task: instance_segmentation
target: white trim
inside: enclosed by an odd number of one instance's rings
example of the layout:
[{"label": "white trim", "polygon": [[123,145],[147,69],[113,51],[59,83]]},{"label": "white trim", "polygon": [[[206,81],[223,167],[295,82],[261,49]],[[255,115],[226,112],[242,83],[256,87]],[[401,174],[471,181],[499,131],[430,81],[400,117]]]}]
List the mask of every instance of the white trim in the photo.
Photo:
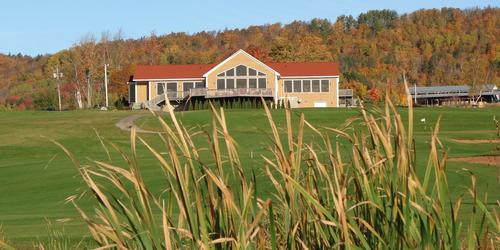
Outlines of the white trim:
[{"label": "white trim", "polygon": [[336,82],[337,86],[336,87],[336,106],[337,108],[340,107],[339,102],[339,85],[340,79],[341,78],[337,77]]},{"label": "white trim", "polygon": [[[291,82],[292,91],[290,92],[285,92],[285,87],[284,89],[284,93],[332,93],[333,89],[332,86],[332,82],[335,82],[336,79],[333,80],[325,78],[316,78],[314,79],[284,79],[283,81],[283,85],[284,87],[286,82]],[[303,84],[304,86],[304,81],[309,81],[310,83],[310,87],[309,91],[304,91]],[[313,91],[313,81],[318,81],[319,83],[319,91]],[[324,91],[322,90],[323,82],[324,81],[328,81],[328,91]],[[300,81],[300,91],[295,91],[296,85],[295,87],[295,82],[298,82],[296,81]]]},{"label": "white trim", "polygon": [[[205,87],[202,88],[206,88],[206,83],[202,81],[183,81],[182,83],[181,81],[181,86],[182,92],[186,92],[188,92],[190,89],[195,89],[196,87],[196,83],[200,83],[199,82],[203,83]],[[191,88],[190,88],[186,91],[184,89],[185,82],[186,83],[192,83],[192,84]]]},{"label": "white trim", "polygon": [[279,85],[278,81],[278,77],[276,74],[274,79],[275,81],[274,102],[274,107],[277,108],[278,102],[278,89]]},{"label": "white trim", "polygon": [[135,81],[182,81],[199,80],[205,80],[205,78],[201,77],[203,78],[173,78],[155,79],[132,79]]},{"label": "white trim", "polygon": [[324,108],[328,107],[328,102],[323,100],[318,100],[313,102],[313,107],[316,108]]},{"label": "white trim", "polygon": [[310,78],[339,78],[339,76],[337,75],[335,76],[285,76],[280,78],[285,79],[291,79],[302,78],[300,79],[307,78],[305,79]]},{"label": "white trim", "polygon": [[148,81],[148,94],[147,101],[151,101],[151,81]]},{"label": "white trim", "polygon": [[[228,89],[227,85],[227,81],[230,80],[234,80],[234,87],[237,88],[237,84],[238,80],[242,79],[246,80],[246,88],[251,88],[250,85],[250,80],[254,79],[256,82],[256,89],[260,89],[259,84],[260,79],[265,79],[265,88],[261,89],[266,89],[268,85],[267,76],[267,75],[262,72],[258,70],[243,64],[240,64],[228,69],[220,73],[224,73],[224,76],[221,76],[217,75],[216,78],[216,90],[218,86],[217,85],[219,80],[223,80],[224,82],[224,89]],[[245,76],[237,76],[236,69],[236,68],[240,66],[243,66],[247,68],[247,71]],[[249,73],[250,69],[256,71],[256,75],[250,75]],[[233,70],[233,76],[228,76],[226,73],[231,70]],[[264,75],[259,75],[259,73],[261,73]]]},{"label": "white trim", "polygon": [[138,98],[137,93],[137,83],[133,84],[135,85],[134,88],[135,88],[134,95],[135,93],[134,103],[137,103],[138,101],[138,100],[137,96]]},{"label": "white trim", "polygon": [[[249,78],[266,78],[267,76],[266,74],[258,70],[244,64],[239,64],[222,72],[220,73],[224,73],[224,76],[221,76],[217,75],[216,78],[219,79],[223,79],[232,78],[236,79],[238,78],[242,79]],[[243,66],[247,68],[247,70],[246,75],[242,76],[238,76],[236,72],[236,68],[240,66]],[[233,76],[228,76],[226,73],[231,70],[233,70],[234,74]],[[256,71],[256,75],[250,75],[249,70],[251,69],[255,71]],[[263,75],[259,75],[260,72]]]},{"label": "white trim", "polygon": [[[168,92],[168,84],[175,84],[175,92],[179,92],[178,83],[177,81],[158,81],[160,82],[156,82],[157,86],[156,88],[156,92],[157,96],[161,96],[162,95],[166,92]],[[165,92],[161,94],[158,94],[158,85],[159,87],[161,83],[162,84],[164,88],[163,90]],[[180,82],[183,83],[185,82]]]},{"label": "white trim", "polygon": [[159,90],[158,87],[163,85],[163,92],[165,92],[166,84],[165,82],[156,82],[156,89],[155,87],[156,91],[156,96],[163,95],[163,93],[161,94],[159,94]]},{"label": "white trim", "polygon": [[248,57],[255,62],[260,65],[269,70],[273,72],[277,75],[279,76],[280,75],[278,72],[262,62],[246,52],[244,50],[240,49],[229,57],[209,70],[208,72],[203,75],[203,77],[206,77],[214,71],[220,67],[224,64],[231,60],[235,57],[240,54],[242,54]]}]

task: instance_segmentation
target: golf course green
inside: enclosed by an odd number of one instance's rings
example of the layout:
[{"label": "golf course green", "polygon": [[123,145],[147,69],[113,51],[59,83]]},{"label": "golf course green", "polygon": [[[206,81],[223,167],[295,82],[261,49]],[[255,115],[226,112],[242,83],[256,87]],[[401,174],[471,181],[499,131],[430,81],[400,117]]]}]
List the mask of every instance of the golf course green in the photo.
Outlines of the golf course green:
[{"label": "golf course green", "polygon": [[[47,240],[55,232],[62,232],[70,238],[77,240],[88,234],[86,227],[68,198],[86,191],[77,169],[58,146],[50,140],[55,140],[69,149],[81,163],[89,163],[93,160],[110,161],[96,133],[108,141],[113,142],[125,152],[130,152],[130,132],[119,128],[114,124],[135,114],[135,125],[147,131],[159,131],[161,127],[158,121],[148,111],[67,111],[59,112],[19,111],[19,112],[0,112],[0,234],[15,246],[32,246],[34,242]],[[500,108],[469,109],[459,108],[415,108],[414,131],[417,154],[417,166],[426,166],[430,147],[429,142],[431,132],[441,115],[441,124],[439,136],[448,158],[500,155],[500,144],[493,118],[500,119]],[[263,110],[249,109],[226,110],[225,114],[229,131],[238,144],[243,166],[253,170],[258,175],[262,175],[259,168],[263,164],[260,155],[267,153],[269,145],[269,126]],[[487,192],[489,204],[493,205],[500,197],[500,162],[492,162],[486,164],[450,160],[447,164],[447,174],[453,197],[460,196],[470,184],[470,173],[476,174],[478,192],[482,199]],[[297,109],[292,111],[297,121],[300,113],[304,113],[306,120],[318,128],[327,127],[340,128],[349,118],[359,116],[359,109]],[[148,184],[161,190],[165,182],[159,164],[145,146],[138,143],[137,148],[139,165]],[[208,130],[211,122],[211,112],[206,110],[177,113],[182,124],[193,131]],[[162,142],[155,133],[137,133],[161,152]],[[79,205],[90,212],[95,202],[83,196],[75,198]],[[273,116],[278,125],[285,126],[285,115],[283,110],[273,110]],[[118,154],[111,154],[111,163],[125,167],[123,160]],[[313,142],[316,138],[311,130],[306,129],[305,143]],[[464,143],[457,140],[493,140],[485,143]],[[464,199],[463,214],[467,215],[467,199]],[[203,135],[199,133],[197,141],[203,147]],[[406,119],[406,110],[401,108],[400,112]],[[167,119],[167,114],[160,114]]]}]

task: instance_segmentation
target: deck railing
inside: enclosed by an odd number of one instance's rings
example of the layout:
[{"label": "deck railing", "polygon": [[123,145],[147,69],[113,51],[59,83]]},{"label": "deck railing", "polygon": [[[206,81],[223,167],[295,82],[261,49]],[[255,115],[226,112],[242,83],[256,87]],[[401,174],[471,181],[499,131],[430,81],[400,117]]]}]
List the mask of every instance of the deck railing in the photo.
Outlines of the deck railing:
[{"label": "deck railing", "polygon": [[273,89],[250,88],[230,89],[213,89],[200,88],[196,89],[191,89],[188,94],[193,97],[198,96],[203,96],[207,98],[233,97],[238,97],[243,96],[247,97],[252,96],[259,97],[257,96],[269,97],[273,97]]},{"label": "deck railing", "polygon": [[172,100],[183,99],[189,96],[190,92],[189,91],[183,92],[184,91],[180,91],[176,92],[167,92],[167,97]]},{"label": "deck railing", "polygon": [[[174,101],[181,100],[185,99],[189,97],[197,97],[201,96],[207,98],[212,98],[235,97],[273,97],[273,89],[250,88],[232,89],[220,89],[222,90],[215,89],[199,88],[195,88],[188,91],[167,92],[168,99]],[[157,104],[164,101],[165,97],[164,94],[156,96],[158,97],[153,99],[149,102],[152,103]]]},{"label": "deck railing", "polygon": [[206,96],[207,94],[207,89],[205,88],[196,88],[194,89],[190,89],[189,91],[189,95],[192,96]]},{"label": "deck railing", "polygon": [[273,95],[273,89],[248,88],[242,88],[240,89],[232,89],[206,90],[206,94],[205,97],[210,98],[235,97],[260,97],[258,96],[267,97],[272,97]]}]

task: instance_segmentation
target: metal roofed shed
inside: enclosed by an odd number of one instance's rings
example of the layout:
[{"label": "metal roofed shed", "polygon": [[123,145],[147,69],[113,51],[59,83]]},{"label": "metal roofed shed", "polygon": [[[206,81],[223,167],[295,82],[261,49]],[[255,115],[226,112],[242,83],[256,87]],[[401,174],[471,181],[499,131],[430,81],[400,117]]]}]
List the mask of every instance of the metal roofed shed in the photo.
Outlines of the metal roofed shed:
[{"label": "metal roofed shed", "polygon": [[434,86],[428,86],[422,87],[414,86],[409,89],[415,104],[422,105],[475,105],[481,102],[492,103],[496,103],[500,101],[500,90],[494,85],[488,84],[490,85],[484,85],[475,90],[469,86],[465,85]]}]

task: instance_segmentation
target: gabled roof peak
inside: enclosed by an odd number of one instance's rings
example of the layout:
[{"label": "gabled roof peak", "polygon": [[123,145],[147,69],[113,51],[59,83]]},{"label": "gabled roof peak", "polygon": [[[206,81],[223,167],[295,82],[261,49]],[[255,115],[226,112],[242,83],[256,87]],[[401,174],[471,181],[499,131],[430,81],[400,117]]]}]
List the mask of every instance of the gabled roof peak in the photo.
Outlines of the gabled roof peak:
[{"label": "gabled roof peak", "polygon": [[248,53],[242,49],[240,49],[234,53],[230,56],[218,64],[203,75],[203,77],[206,77],[211,73],[221,66],[235,57],[240,54],[242,54],[248,57],[252,60],[266,68],[271,71],[275,72],[275,74],[279,76],[281,74],[275,70],[253,56]]}]

